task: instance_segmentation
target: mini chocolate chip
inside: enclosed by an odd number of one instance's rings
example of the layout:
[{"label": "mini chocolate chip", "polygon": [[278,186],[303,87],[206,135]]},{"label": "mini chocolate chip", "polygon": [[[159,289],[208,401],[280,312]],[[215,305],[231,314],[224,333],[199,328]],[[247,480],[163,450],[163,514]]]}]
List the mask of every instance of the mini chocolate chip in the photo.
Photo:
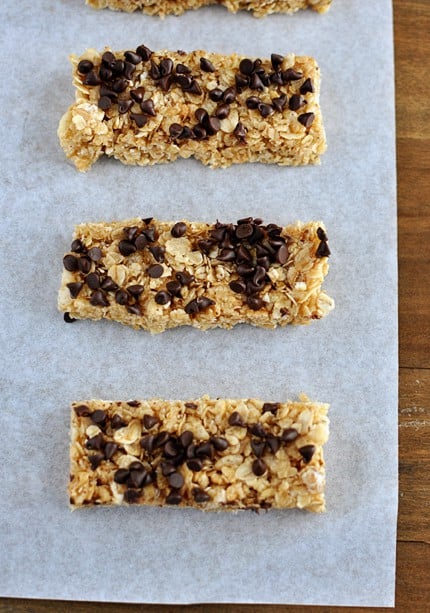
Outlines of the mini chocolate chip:
[{"label": "mini chocolate chip", "polygon": [[90,438],[86,441],[85,446],[87,449],[96,450],[100,450],[103,448],[104,444],[104,440],[103,435],[100,433],[95,436]]},{"label": "mini chocolate chip", "polygon": [[267,470],[267,466],[265,462],[260,458],[259,458],[253,461],[252,468],[253,473],[257,476],[262,476]]},{"label": "mini chocolate chip", "polygon": [[154,444],[154,448],[159,447],[163,447],[168,440],[169,439],[169,435],[166,431],[162,431],[158,433],[159,434],[155,437]]},{"label": "mini chocolate chip", "polygon": [[331,252],[326,241],[321,241],[321,242],[318,247],[315,255],[319,258],[325,257],[329,257],[331,253]]},{"label": "mini chocolate chip", "polygon": [[78,72],[82,74],[86,74],[90,72],[94,67],[94,63],[89,60],[84,60],[86,59],[79,61],[77,68]]},{"label": "mini chocolate chip", "polygon": [[257,264],[262,267],[267,271],[269,270],[270,266],[270,258],[267,256],[262,256],[264,257],[257,258]]},{"label": "mini chocolate chip", "polygon": [[133,315],[139,316],[142,314],[141,311],[140,307],[138,304],[134,304],[132,305],[128,305],[126,308],[129,313]]},{"label": "mini chocolate chip", "polygon": [[234,250],[235,249],[222,249],[216,258],[220,261],[225,262],[230,262],[235,260],[236,258],[236,254]]},{"label": "mini chocolate chip", "polygon": [[272,66],[275,71],[279,69],[284,59],[285,58],[281,55],[273,53],[272,55],[271,53],[271,62]]},{"label": "mini chocolate chip", "polygon": [[306,104],[306,102],[304,98],[299,94],[296,94],[292,95],[289,101],[289,109],[295,111],[296,111]]},{"label": "mini chocolate chip", "polygon": [[110,70],[111,68],[113,74],[116,75],[120,75],[124,72],[125,64],[123,60],[116,60],[110,64]]},{"label": "mini chocolate chip", "polygon": [[315,117],[314,113],[310,112],[306,113],[305,113],[298,116],[298,121],[306,128],[310,128],[313,123]]},{"label": "mini chocolate chip", "polygon": [[234,130],[234,134],[237,138],[238,140],[242,142],[246,142],[246,138],[247,128],[240,122],[239,121]]},{"label": "mini chocolate chip", "polygon": [[63,318],[66,323],[72,323],[76,321],[76,319],[71,316],[68,312],[65,312]]},{"label": "mini chocolate chip", "polygon": [[119,468],[115,473],[114,476],[114,480],[116,483],[123,484],[126,482],[129,477],[130,473],[128,469]]},{"label": "mini chocolate chip", "polygon": [[258,74],[256,73],[255,73],[251,75],[250,80],[250,88],[253,90],[257,90],[261,91],[264,90],[264,84],[262,80]]},{"label": "mini chocolate chip", "polygon": [[76,298],[79,294],[84,284],[81,282],[73,282],[67,284],[68,290],[69,288],[70,295],[72,298]]},{"label": "mini chocolate chip", "polygon": [[246,283],[242,280],[234,280],[229,283],[229,285],[230,289],[236,293],[245,293],[246,289]]},{"label": "mini chocolate chip", "polygon": [[209,91],[209,97],[212,101],[217,102],[219,102],[223,97],[223,92],[220,88],[216,88],[214,89]]},{"label": "mini chocolate chip", "polygon": [[158,422],[159,424],[159,419],[156,417],[149,414],[145,414],[143,417],[143,421],[144,427],[148,430],[155,426]]},{"label": "mini chocolate chip", "polygon": [[195,314],[207,309],[207,308],[216,303],[214,301],[204,296],[201,296],[195,299],[194,299],[187,304],[184,308],[185,312],[189,315]]},{"label": "mini chocolate chip", "polygon": [[136,52],[142,59],[144,61],[148,61],[152,55],[153,52],[147,47],[145,45],[141,45],[137,47]]},{"label": "mini chocolate chip", "polygon": [[100,278],[98,274],[94,272],[89,274],[88,274],[85,279],[86,284],[87,284],[90,289],[95,290],[100,288]]},{"label": "mini chocolate chip", "polygon": [[162,276],[164,269],[162,265],[158,264],[154,264],[147,268],[147,274],[152,278],[158,278]]},{"label": "mini chocolate chip", "polygon": [[135,284],[137,285],[132,285],[127,287],[127,291],[134,297],[137,298],[141,295],[144,290],[144,286],[139,284]]},{"label": "mini chocolate chip", "polygon": [[282,78],[284,83],[301,79],[303,77],[303,73],[296,70],[292,68],[289,68],[282,72]]},{"label": "mini chocolate chip", "polygon": [[138,87],[138,88],[130,90],[130,95],[132,99],[133,100],[139,104],[143,101],[143,98],[145,91],[144,87]]},{"label": "mini chocolate chip", "polygon": [[266,442],[270,449],[272,453],[275,453],[279,450],[281,443],[279,438],[274,436],[271,436],[267,437]]},{"label": "mini chocolate chip", "polygon": [[138,489],[127,489],[124,493],[124,501],[130,504],[136,503],[140,497],[141,493]]},{"label": "mini chocolate chip", "polygon": [[167,75],[162,77],[158,80],[158,86],[165,92],[169,91],[170,87],[172,83],[173,76],[171,75]]},{"label": "mini chocolate chip", "polygon": [[193,434],[191,431],[187,430],[181,434],[179,438],[180,442],[183,447],[188,447],[192,442],[193,438]]},{"label": "mini chocolate chip", "polygon": [[71,272],[77,271],[78,269],[78,260],[75,256],[71,255],[65,255],[63,259],[63,265],[65,269]]},{"label": "mini chocolate chip", "polygon": [[201,88],[196,80],[192,80],[192,82],[189,88],[185,89],[188,93],[192,93],[197,95],[201,95],[203,93],[202,92]]},{"label": "mini chocolate chip", "polygon": [[286,443],[289,443],[294,441],[298,438],[299,434],[297,430],[293,428],[288,428],[283,431],[283,432],[281,436],[281,440]]},{"label": "mini chocolate chip", "polygon": [[98,262],[102,257],[102,252],[100,248],[98,247],[94,247],[90,249],[89,250],[87,254],[90,259],[94,262]]},{"label": "mini chocolate chip", "polygon": [[168,477],[168,476],[176,471],[175,465],[170,461],[164,461],[160,463],[160,465],[161,471],[163,476]]},{"label": "mini chocolate chip", "polygon": [[124,55],[126,61],[136,65],[140,63],[142,59],[140,55],[132,51],[126,51]]},{"label": "mini chocolate chip", "polygon": [[105,459],[110,460],[118,449],[118,444],[114,442],[108,442],[105,447],[104,449],[104,453]]},{"label": "mini chocolate chip", "polygon": [[134,243],[135,246],[138,251],[142,250],[147,246],[148,242],[148,240],[144,234],[140,234],[136,239]]},{"label": "mini chocolate chip", "polygon": [[328,239],[327,235],[323,228],[319,227],[318,227],[317,231],[317,235],[320,240],[323,241],[327,241]]},{"label": "mini chocolate chip", "polygon": [[182,284],[180,285],[188,286],[193,280],[194,282],[194,276],[184,270],[185,271],[179,271],[175,273],[175,276],[177,280]]},{"label": "mini chocolate chip", "polygon": [[189,89],[191,86],[193,82],[193,80],[191,76],[187,74],[180,74],[182,73],[175,75],[175,80],[177,84],[181,87],[181,89],[185,91]]},{"label": "mini chocolate chip", "polygon": [[193,488],[192,492],[195,502],[200,504],[203,503],[210,501],[211,499],[210,495],[203,490],[199,488]]},{"label": "mini chocolate chip", "polygon": [[235,101],[237,93],[236,89],[233,87],[228,87],[224,92],[222,97],[223,101],[227,104],[231,104]]},{"label": "mini chocolate chip", "polygon": [[283,83],[282,72],[280,71],[276,71],[270,75],[270,82],[276,85],[283,85],[284,81]]},{"label": "mini chocolate chip", "polygon": [[101,59],[103,64],[109,66],[116,60],[115,56],[111,51],[108,51],[104,52]]},{"label": "mini chocolate chip", "polygon": [[191,73],[191,69],[187,66],[181,63],[178,63],[176,66],[176,73],[179,74],[187,74]]},{"label": "mini chocolate chip", "polygon": [[182,500],[182,496],[178,493],[174,491],[173,490],[166,498],[166,503],[170,505],[176,505],[180,504]]},{"label": "mini chocolate chip", "polygon": [[240,92],[244,89],[249,86],[249,84],[250,80],[248,76],[245,76],[241,74],[236,74],[235,77],[235,81],[236,89]]},{"label": "mini chocolate chip", "polygon": [[123,427],[126,426],[126,422],[117,414],[115,414],[112,416],[111,423],[111,428],[115,430]]},{"label": "mini chocolate chip", "polygon": [[90,299],[90,303],[94,306],[106,307],[109,306],[109,302],[105,295],[103,291],[99,289],[100,290],[96,290],[91,294]]},{"label": "mini chocolate chip", "polygon": [[146,115],[142,114],[134,113],[130,113],[130,116],[139,128],[141,128],[145,126],[148,121],[148,117]]},{"label": "mini chocolate chip", "polygon": [[123,305],[123,306],[127,304],[129,300],[129,296],[127,292],[122,289],[120,289],[116,291],[115,296],[115,300],[117,304]]},{"label": "mini chocolate chip", "polygon": [[188,126],[184,126],[182,130],[181,134],[179,138],[183,140],[193,138],[193,132]]},{"label": "mini chocolate chip", "polygon": [[180,489],[184,484],[184,479],[182,475],[178,472],[174,472],[169,475],[168,480],[170,486],[175,489]]},{"label": "mini chocolate chip", "polygon": [[73,408],[77,416],[80,417],[86,417],[90,415],[90,410],[88,406],[84,405],[80,405]]},{"label": "mini chocolate chip", "polygon": [[128,112],[132,106],[134,101],[130,100],[120,100],[118,103],[118,111],[120,114],[124,114]]},{"label": "mini chocolate chip", "polygon": [[143,229],[143,234],[145,235],[149,242],[154,242],[156,237],[155,227],[151,226],[144,230]]},{"label": "mini chocolate chip", "polygon": [[249,276],[253,274],[255,270],[255,268],[250,264],[246,263],[242,263],[237,266],[237,271],[240,276]]},{"label": "mini chocolate chip", "polygon": [[194,459],[195,457],[195,451],[197,446],[195,444],[191,444],[186,448],[185,453],[185,455],[187,459]]},{"label": "mini chocolate chip", "polygon": [[246,106],[250,109],[257,109],[261,101],[257,96],[251,96],[246,99]]},{"label": "mini chocolate chip", "polygon": [[314,91],[314,87],[311,78],[307,78],[303,83],[300,88],[300,93],[304,95],[307,93],[313,93]]},{"label": "mini chocolate chip", "polygon": [[251,223],[242,223],[237,226],[235,233],[237,238],[241,240],[249,237],[252,236],[254,228],[253,227]]},{"label": "mini chocolate chip", "polygon": [[151,64],[149,72],[149,76],[154,80],[156,80],[160,78],[161,76],[160,70],[156,63],[152,60],[151,60],[150,64]]},{"label": "mini chocolate chip", "polygon": [[101,286],[101,288],[106,291],[116,291],[118,288],[118,286],[109,275],[102,281]]},{"label": "mini chocolate chip", "polygon": [[170,136],[174,139],[178,138],[182,135],[183,128],[180,124],[174,123],[172,124],[171,124],[169,128],[169,132]]},{"label": "mini chocolate chip", "polygon": [[207,133],[205,128],[203,128],[199,123],[198,125],[194,127],[192,131],[193,135],[196,140],[203,140],[207,137]]},{"label": "mini chocolate chip", "polygon": [[222,120],[228,117],[228,116],[230,112],[230,106],[224,103],[223,104],[219,104],[215,111],[215,114],[218,119]]},{"label": "mini chocolate chip", "polygon": [[262,424],[258,422],[254,424],[252,424],[249,428],[251,433],[256,436],[262,438],[266,437],[267,434]]},{"label": "mini chocolate chip", "polygon": [[261,309],[264,305],[265,304],[263,300],[260,297],[251,295],[247,299],[247,304],[251,309],[256,311]]},{"label": "mini chocolate chip", "polygon": [[288,249],[285,243],[279,247],[279,248],[276,254],[276,258],[277,262],[283,265],[287,262],[288,258]]},{"label": "mini chocolate chip", "polygon": [[160,62],[159,66],[161,77],[166,76],[171,74],[173,70],[173,61],[169,58],[163,58]]},{"label": "mini chocolate chip", "polygon": [[71,244],[71,251],[77,253],[82,253],[85,249],[85,248],[81,240],[79,239],[74,239]]},{"label": "mini chocolate chip", "polygon": [[127,400],[127,405],[134,408],[139,407],[141,403],[139,400],[129,400],[128,402]]},{"label": "mini chocolate chip", "polygon": [[106,66],[102,65],[100,68],[99,73],[99,77],[102,81],[107,82],[109,82],[112,78],[112,71]]},{"label": "mini chocolate chip", "polygon": [[151,453],[154,448],[154,443],[155,439],[154,435],[147,435],[143,437],[142,437],[140,441],[140,446],[147,451]]},{"label": "mini chocolate chip", "polygon": [[164,262],[164,257],[165,251],[164,247],[162,247],[158,245],[154,245],[149,247],[149,250],[157,262],[161,263]]},{"label": "mini chocolate chip", "polygon": [[258,109],[261,115],[265,118],[273,114],[274,112],[274,107],[271,105],[263,103],[259,103]]},{"label": "mini chocolate chip", "polygon": [[94,70],[92,70],[86,74],[84,80],[83,79],[83,84],[89,86],[95,86],[100,85],[101,81],[101,80]]},{"label": "mini chocolate chip", "polygon": [[147,471],[145,470],[143,466],[142,467],[142,468],[138,470],[130,470],[130,473],[129,478],[127,481],[127,485],[133,487],[137,488],[141,488],[145,480],[147,475]]},{"label": "mini chocolate chip", "polygon": [[173,280],[168,282],[167,281],[166,288],[169,294],[173,297],[181,297],[181,290],[182,286],[181,283],[177,280]]},{"label": "mini chocolate chip", "polygon": [[152,116],[156,116],[156,113],[153,101],[152,99],[148,99],[140,103],[141,110],[146,114]]},{"label": "mini chocolate chip", "polygon": [[239,69],[242,74],[247,75],[251,75],[254,69],[254,63],[252,60],[245,58],[246,59],[242,59],[239,65]]},{"label": "mini chocolate chip", "polygon": [[125,91],[128,85],[127,80],[127,79],[122,77],[117,79],[112,83],[112,90],[117,94],[121,93]]},{"label": "mini chocolate chip", "polygon": [[207,121],[209,117],[208,113],[205,109],[200,107],[201,108],[197,108],[194,114],[195,117],[199,123],[203,124]]},{"label": "mini chocolate chip", "polygon": [[280,403],[264,403],[262,407],[262,414],[269,412],[273,414],[275,416],[280,407]]},{"label": "mini chocolate chip", "polygon": [[256,456],[258,458],[260,458],[264,453],[266,445],[265,441],[263,441],[253,440],[255,439],[251,440],[251,448],[253,452]]},{"label": "mini chocolate chip", "polygon": [[210,440],[211,444],[212,444],[216,451],[225,451],[228,447],[228,441],[223,437],[212,437]]},{"label": "mini chocolate chip", "polygon": [[171,300],[171,295],[167,292],[162,290],[162,291],[157,292],[154,297],[155,302],[160,305],[164,305],[169,303]]},{"label": "mini chocolate chip", "polygon": [[136,251],[136,246],[132,243],[129,241],[125,240],[121,240],[118,245],[118,249],[121,254],[122,255],[126,257],[130,255]]},{"label": "mini chocolate chip", "polygon": [[201,59],[200,57],[200,67],[204,72],[208,72],[212,73],[216,70],[213,64],[206,58],[202,57]]},{"label": "mini chocolate chip", "polygon": [[99,453],[89,455],[88,457],[92,470],[96,470],[96,469],[105,458],[103,453],[99,452]]},{"label": "mini chocolate chip", "polygon": [[94,423],[98,425],[102,425],[106,422],[106,418],[107,416],[105,411],[100,409],[96,409],[90,416],[93,423]]},{"label": "mini chocolate chip", "polygon": [[302,456],[305,462],[305,463],[309,463],[311,460],[316,451],[316,446],[311,444],[302,447],[298,449],[299,452]]},{"label": "mini chocolate chip", "polygon": [[197,458],[192,458],[187,460],[186,464],[189,469],[194,472],[198,472],[202,470],[203,466],[203,462],[201,459]]},{"label": "mini chocolate chip", "polygon": [[235,411],[229,416],[228,421],[229,425],[233,426],[242,427],[246,427],[246,425],[242,417],[238,411]]},{"label": "mini chocolate chip", "polygon": [[180,450],[178,447],[176,440],[172,439],[169,439],[164,446],[163,452],[165,456],[166,457],[172,459],[176,457],[180,452]]},{"label": "mini chocolate chip", "polygon": [[171,229],[171,235],[175,238],[183,237],[187,230],[187,225],[183,222],[176,222]]},{"label": "mini chocolate chip", "polygon": [[201,444],[196,447],[195,452],[196,456],[201,457],[207,457],[211,459],[213,458],[214,453],[214,449],[213,445],[209,442],[206,442]]},{"label": "mini chocolate chip", "polygon": [[287,97],[286,95],[282,95],[282,96],[272,99],[272,103],[274,107],[278,112],[282,112],[285,107],[287,103]]}]

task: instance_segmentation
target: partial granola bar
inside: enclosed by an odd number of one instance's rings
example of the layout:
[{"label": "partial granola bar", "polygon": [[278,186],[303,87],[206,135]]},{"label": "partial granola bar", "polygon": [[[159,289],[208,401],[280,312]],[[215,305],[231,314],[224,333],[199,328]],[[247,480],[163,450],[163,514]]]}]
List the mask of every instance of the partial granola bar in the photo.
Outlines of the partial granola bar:
[{"label": "partial granola bar", "polygon": [[321,286],[328,269],[329,248],[326,232],[321,222],[299,223],[284,227],[273,224],[264,225],[262,220],[250,217],[238,220],[237,224],[216,222],[212,224],[185,221],[169,222],[136,218],[108,223],[87,223],[76,227],[70,251],[63,258],[63,273],[58,305],[66,320],[106,318],[155,333],[185,324],[202,329],[218,327],[229,328],[241,322],[269,328],[291,324],[306,324],[327,314],[334,306],[333,300],[322,291]]},{"label": "partial granola bar", "polygon": [[71,418],[71,462],[69,491],[72,508],[93,505],[118,505],[130,503],[152,506],[174,505],[205,510],[236,510],[240,509],[299,508],[317,512],[325,511],[325,471],[322,445],[328,440],[328,405],[309,401],[304,395],[298,402],[264,402],[254,399],[213,399],[206,397],[186,402],[155,399],[118,402],[95,400],[73,403]]},{"label": "partial granola bar", "polygon": [[169,14],[179,15],[188,9],[197,9],[203,6],[216,4],[225,6],[229,11],[234,12],[241,10],[245,10],[252,11],[255,17],[261,17],[273,13],[292,13],[302,9],[311,8],[320,13],[325,13],[330,7],[332,0],[265,0],[264,2],[261,0],[86,0],[86,3],[94,8],[100,9],[107,8],[129,12],[140,10],[151,15],[157,15],[163,17]]},{"label": "partial granola bar", "polygon": [[126,164],[147,165],[171,162],[178,158],[194,157],[210,167],[227,167],[235,163],[256,162],[293,166],[319,163],[321,154],[327,149],[319,102],[320,76],[316,61],[309,57],[273,54],[270,59],[249,58],[237,55],[226,56],[202,51],[188,53],[167,51],[153,52],[142,44],[136,50],[121,52],[87,50],[80,58],[72,55],[73,79],[76,90],[76,101],[61,119],[58,130],[61,145],[78,170],[85,171],[103,155],[115,158]]}]

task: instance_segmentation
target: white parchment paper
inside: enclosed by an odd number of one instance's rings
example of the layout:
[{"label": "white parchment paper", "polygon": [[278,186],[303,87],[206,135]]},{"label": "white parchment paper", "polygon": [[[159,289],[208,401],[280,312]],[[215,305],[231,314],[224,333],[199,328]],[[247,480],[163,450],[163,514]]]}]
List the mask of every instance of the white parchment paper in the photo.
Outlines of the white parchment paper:
[{"label": "white parchment paper", "polygon": [[[147,16],[92,11],[80,0],[22,0],[1,3],[1,215],[1,290],[0,567],[0,594],[5,596],[171,603],[212,602],[294,603],[386,606],[393,605],[397,500],[397,299],[395,170],[391,2],[387,0],[335,0],[330,12],[322,17],[310,11],[257,20],[246,14],[233,15],[216,6],[161,21]],[[87,175],[79,174],[63,156],[56,137],[57,122],[73,99],[68,54],[90,47],[134,48],[143,42],[152,48],[196,49],[267,56],[272,52],[315,55],[323,76],[321,99],[329,146],[320,167],[291,168],[251,165],[214,171],[189,160],[152,168],[130,168],[112,160],[99,161]],[[296,397],[303,390],[313,399],[331,403],[331,438],[326,446],[328,514],[317,516],[297,511],[231,514],[205,514],[191,510],[130,508],[85,510],[70,514],[67,497],[69,402],[92,397],[116,399],[157,396],[188,399],[207,393],[214,396],[257,397],[273,401]],[[331,270],[324,288],[336,299],[336,311],[310,326],[270,331],[241,326],[231,331],[178,329],[154,337],[110,322],[82,322],[67,326],[55,308],[64,252],[68,249],[75,223],[151,215],[170,220],[232,221],[247,215],[262,216],[266,222],[285,223],[315,219],[326,222],[332,251]]]}]

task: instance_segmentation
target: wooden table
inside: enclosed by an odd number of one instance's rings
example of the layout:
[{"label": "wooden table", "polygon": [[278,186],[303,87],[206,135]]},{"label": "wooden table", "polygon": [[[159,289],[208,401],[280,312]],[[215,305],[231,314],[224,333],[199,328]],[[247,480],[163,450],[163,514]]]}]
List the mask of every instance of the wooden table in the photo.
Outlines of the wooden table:
[{"label": "wooden table", "polygon": [[[430,0],[394,0],[396,81],[399,245],[400,398],[399,403],[400,463],[400,497],[398,533],[396,612],[426,613],[430,611],[430,179]],[[0,613],[56,613],[61,610],[73,613],[93,613],[168,612],[225,613],[327,613],[332,610],[340,613],[384,610],[376,609],[288,606],[210,605],[185,607],[72,603],[10,599],[0,599]]]}]

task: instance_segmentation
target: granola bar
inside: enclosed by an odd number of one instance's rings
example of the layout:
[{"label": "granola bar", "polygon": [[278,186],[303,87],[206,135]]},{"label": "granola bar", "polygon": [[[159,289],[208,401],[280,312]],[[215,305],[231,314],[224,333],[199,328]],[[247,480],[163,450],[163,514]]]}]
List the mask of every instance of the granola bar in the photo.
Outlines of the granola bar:
[{"label": "granola bar", "polygon": [[269,403],[254,399],[213,399],[205,397],[187,402],[156,399],[122,402],[95,400],[73,403],[71,418],[71,462],[69,491],[72,508],[90,505],[118,505],[130,503],[153,506],[175,505],[206,510],[236,510],[240,509],[299,508],[317,512],[325,511],[325,471],[322,446],[328,439],[328,405],[312,402],[303,395],[299,402]]},{"label": "granola bar", "polygon": [[78,170],[85,171],[103,155],[115,158],[128,165],[149,165],[171,162],[178,158],[194,158],[211,167],[227,167],[236,163],[257,162],[291,166],[319,163],[320,155],[327,149],[319,102],[320,74],[314,58],[274,54],[269,59],[249,58],[237,55],[226,56],[202,51],[188,53],[167,51],[153,52],[142,44],[135,50],[115,53],[107,49],[103,54],[89,48],[80,58],[72,55],[73,79],[76,90],[76,100],[61,119],[58,130],[61,145]]},{"label": "granola bar", "polygon": [[249,217],[232,224],[218,222],[211,224],[185,221],[169,222],[138,218],[108,223],[87,223],[76,227],[70,251],[63,258],[63,273],[58,305],[66,320],[106,318],[155,333],[177,326],[190,325],[202,329],[218,327],[229,328],[241,322],[269,328],[291,324],[306,324],[327,314],[334,306],[333,300],[322,291],[321,286],[328,269],[329,246],[324,226],[320,221],[283,227],[273,224],[264,225],[262,220]]},{"label": "granola bar", "polygon": [[179,15],[188,9],[197,9],[203,6],[216,4],[225,6],[230,12],[236,12],[239,10],[248,10],[253,12],[254,16],[261,17],[273,13],[292,13],[301,9],[311,8],[320,13],[325,13],[329,8],[332,0],[265,0],[263,3],[262,0],[86,0],[87,4],[94,8],[100,9],[107,8],[129,12],[141,10],[150,15],[157,15],[163,17],[169,14]]}]

